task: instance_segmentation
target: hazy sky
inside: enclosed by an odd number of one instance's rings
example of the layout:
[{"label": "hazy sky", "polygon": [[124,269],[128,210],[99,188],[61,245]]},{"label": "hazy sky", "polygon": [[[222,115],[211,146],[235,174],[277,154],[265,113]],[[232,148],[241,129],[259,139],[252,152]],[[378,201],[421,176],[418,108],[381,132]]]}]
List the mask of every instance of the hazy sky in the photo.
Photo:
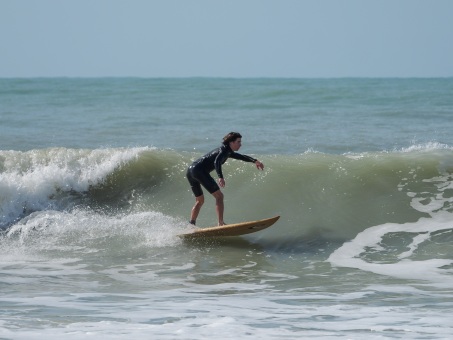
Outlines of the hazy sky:
[{"label": "hazy sky", "polygon": [[161,77],[387,77],[453,77],[453,0],[164,0],[0,0],[0,77],[72,76],[77,77],[118,76]]}]

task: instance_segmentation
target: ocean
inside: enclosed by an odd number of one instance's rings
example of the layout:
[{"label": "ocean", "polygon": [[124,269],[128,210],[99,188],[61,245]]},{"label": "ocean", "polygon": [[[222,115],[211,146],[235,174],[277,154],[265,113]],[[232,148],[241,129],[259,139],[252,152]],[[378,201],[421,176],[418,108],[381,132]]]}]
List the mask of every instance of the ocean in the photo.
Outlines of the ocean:
[{"label": "ocean", "polygon": [[[14,79],[0,79],[0,339],[13,339],[315,339],[452,339],[453,331],[453,78],[413,79],[239,79],[205,78],[166,79],[116,78],[58,78]],[[243,135],[241,152],[263,161],[265,169],[259,172],[252,164],[230,159],[224,166],[225,222],[232,223],[281,215],[280,220],[269,229],[244,236],[188,243],[177,236],[192,229],[188,222],[194,200],[184,173],[193,160],[220,145],[223,135],[236,130]],[[202,227],[216,225],[214,199],[208,194],[196,225]]]}]

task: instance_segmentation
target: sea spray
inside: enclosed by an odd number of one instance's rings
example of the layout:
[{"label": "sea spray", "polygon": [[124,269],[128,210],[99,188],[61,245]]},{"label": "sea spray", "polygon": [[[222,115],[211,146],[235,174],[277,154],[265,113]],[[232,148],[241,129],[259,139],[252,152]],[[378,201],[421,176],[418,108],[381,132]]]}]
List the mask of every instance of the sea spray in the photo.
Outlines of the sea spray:
[{"label": "sea spray", "polygon": [[54,148],[41,150],[31,150],[26,152],[14,151],[0,151],[0,227],[4,227],[9,225],[20,217],[35,211],[50,209],[63,210],[77,202],[71,197],[71,193],[82,193],[88,191],[90,187],[98,185],[104,181],[106,177],[128,162],[137,158],[139,154],[149,148],[123,149],[98,149],[94,150],[78,149]]}]

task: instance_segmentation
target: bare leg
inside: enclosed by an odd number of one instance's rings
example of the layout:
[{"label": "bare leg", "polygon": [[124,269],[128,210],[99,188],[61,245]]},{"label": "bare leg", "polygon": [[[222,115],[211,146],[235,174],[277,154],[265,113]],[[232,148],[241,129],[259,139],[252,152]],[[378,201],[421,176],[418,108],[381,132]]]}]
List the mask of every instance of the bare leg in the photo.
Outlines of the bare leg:
[{"label": "bare leg", "polygon": [[223,193],[219,190],[218,190],[212,194],[216,200],[216,211],[218,218],[218,226],[225,225],[223,218],[224,210],[224,197]]},{"label": "bare leg", "polygon": [[195,204],[192,209],[191,212],[191,222],[193,221],[194,225],[199,213],[201,208],[204,203],[204,195],[202,195],[195,198],[196,200]]}]

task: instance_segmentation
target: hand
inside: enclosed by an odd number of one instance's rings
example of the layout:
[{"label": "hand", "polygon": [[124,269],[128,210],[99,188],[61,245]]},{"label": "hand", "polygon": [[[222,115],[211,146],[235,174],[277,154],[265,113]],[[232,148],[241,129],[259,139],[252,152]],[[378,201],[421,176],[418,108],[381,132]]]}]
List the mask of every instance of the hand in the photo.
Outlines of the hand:
[{"label": "hand", "polygon": [[257,169],[261,170],[265,169],[264,168],[263,162],[262,164],[261,162],[257,160],[255,163],[255,164],[257,168]]},{"label": "hand", "polygon": [[219,186],[222,188],[226,187],[225,186],[225,180],[223,178],[219,178],[218,181]]}]

